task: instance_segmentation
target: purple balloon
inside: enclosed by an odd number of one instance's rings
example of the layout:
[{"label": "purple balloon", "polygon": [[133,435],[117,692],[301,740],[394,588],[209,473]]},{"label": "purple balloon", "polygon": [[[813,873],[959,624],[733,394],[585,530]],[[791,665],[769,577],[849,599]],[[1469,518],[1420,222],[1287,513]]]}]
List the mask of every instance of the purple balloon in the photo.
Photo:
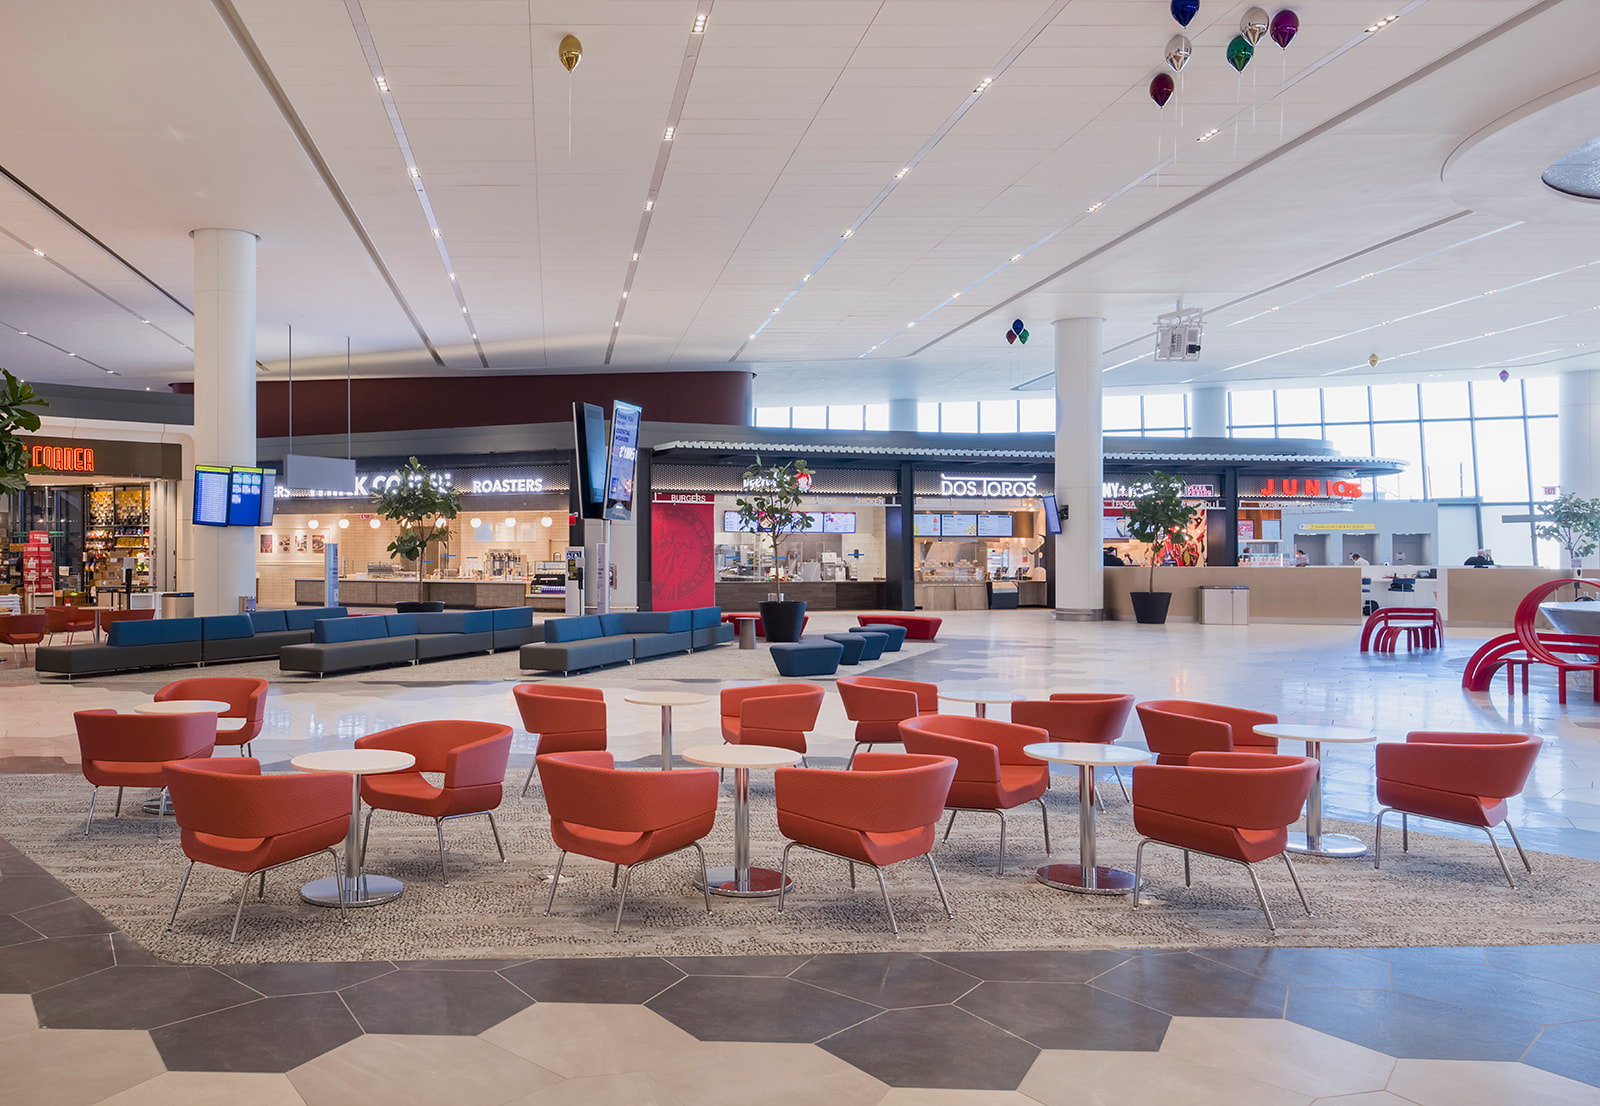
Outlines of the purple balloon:
[{"label": "purple balloon", "polygon": [[1017,332],[1008,330],[1005,336],[1008,344],[1014,344],[1017,338]]},{"label": "purple balloon", "polygon": [[1299,30],[1299,22],[1297,14],[1292,9],[1284,9],[1276,14],[1271,21],[1269,33],[1274,42],[1282,48],[1287,48]]},{"label": "purple balloon", "polygon": [[1159,73],[1152,80],[1149,87],[1149,94],[1152,100],[1160,107],[1164,107],[1173,94],[1175,87],[1172,77],[1165,73]]},{"label": "purple balloon", "polygon": [[1502,383],[1507,382],[1510,376],[1509,372],[1506,370],[1501,370],[1498,375],[1498,376]]}]

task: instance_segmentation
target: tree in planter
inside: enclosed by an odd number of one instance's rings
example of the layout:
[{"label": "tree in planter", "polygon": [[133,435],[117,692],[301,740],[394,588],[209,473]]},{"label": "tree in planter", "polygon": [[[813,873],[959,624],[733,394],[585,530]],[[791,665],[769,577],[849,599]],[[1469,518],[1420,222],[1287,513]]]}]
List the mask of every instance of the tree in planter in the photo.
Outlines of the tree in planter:
[{"label": "tree in planter", "polygon": [[34,389],[7,370],[0,369],[4,384],[0,389],[0,491],[15,492],[27,487],[27,474],[36,470],[29,463],[29,450],[19,431],[36,432],[41,426],[40,416],[29,408],[43,408],[49,405],[35,393]]},{"label": "tree in planter", "polygon": [[435,486],[431,472],[415,458],[411,456],[406,467],[399,472],[397,482],[373,493],[372,502],[374,512],[400,525],[400,535],[386,547],[392,559],[414,560],[417,566],[418,584],[418,602],[424,599],[424,561],[429,547],[448,541],[449,529],[438,522],[455,518],[460,510],[460,497],[454,490]]},{"label": "tree in planter", "polygon": [[1586,499],[1573,493],[1568,493],[1541,507],[1536,534],[1538,538],[1556,541],[1567,553],[1575,568],[1580,566],[1583,558],[1592,554],[1600,543],[1600,499]]},{"label": "tree in planter", "polygon": [[743,525],[759,535],[766,534],[771,541],[773,552],[772,580],[775,585],[780,581],[779,561],[782,544],[794,534],[805,531],[812,523],[812,516],[800,510],[801,495],[811,486],[812,474],[805,460],[799,459],[780,465],[765,466],[758,455],[753,465],[744,473],[742,484],[748,494],[735,500],[738,515]]},{"label": "tree in planter", "polygon": [[1200,512],[1199,508],[1184,501],[1185,482],[1182,477],[1157,471],[1146,482],[1136,489],[1126,516],[1128,531],[1132,537],[1149,545],[1150,574],[1148,592],[1154,593],[1154,574],[1163,548],[1178,541]]}]

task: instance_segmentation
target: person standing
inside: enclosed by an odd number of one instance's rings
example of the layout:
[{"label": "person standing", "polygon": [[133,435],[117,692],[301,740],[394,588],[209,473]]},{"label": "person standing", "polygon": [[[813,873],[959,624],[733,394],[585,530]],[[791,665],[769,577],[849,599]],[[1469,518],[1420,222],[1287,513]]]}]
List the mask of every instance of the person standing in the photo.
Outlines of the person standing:
[{"label": "person standing", "polygon": [[1308,557],[1304,550],[1296,548],[1294,555],[1294,559],[1293,563],[1294,567],[1306,567],[1310,564]]},{"label": "person standing", "polygon": [[1349,559],[1350,563],[1355,566],[1365,568],[1370,567],[1370,563],[1365,558],[1361,556],[1359,552],[1352,552]]},{"label": "person standing", "polygon": [[1470,567],[1491,567],[1496,566],[1488,549],[1479,549],[1474,556],[1469,557],[1464,561],[1464,565]]}]

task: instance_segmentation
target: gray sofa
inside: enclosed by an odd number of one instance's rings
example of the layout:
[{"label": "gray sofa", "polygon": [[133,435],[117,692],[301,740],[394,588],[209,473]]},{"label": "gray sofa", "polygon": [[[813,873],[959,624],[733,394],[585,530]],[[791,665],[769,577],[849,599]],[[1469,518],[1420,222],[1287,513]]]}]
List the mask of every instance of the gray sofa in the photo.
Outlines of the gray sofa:
[{"label": "gray sofa", "polygon": [[[496,645],[495,610],[474,611],[413,613],[365,616],[316,622],[311,642],[286,646],[278,652],[280,670],[322,675],[494,651]],[[511,625],[503,627],[507,649],[525,628]],[[528,628],[531,628],[531,608],[510,608],[514,611],[527,610]]]},{"label": "gray sofa", "polygon": [[560,672],[564,673],[692,650],[694,646],[692,611],[687,610],[665,612],[634,612],[552,619],[544,621],[544,642],[522,645],[519,656],[521,669]]},{"label": "gray sofa", "polygon": [[692,647],[696,650],[717,646],[732,641],[736,636],[735,624],[722,621],[720,606],[690,609],[691,623]]},{"label": "gray sofa", "polygon": [[259,611],[246,614],[111,623],[104,642],[42,647],[36,650],[36,671],[71,677],[185,665],[199,665],[274,658],[283,646],[312,641],[315,622],[341,620],[348,614],[344,607]]}]

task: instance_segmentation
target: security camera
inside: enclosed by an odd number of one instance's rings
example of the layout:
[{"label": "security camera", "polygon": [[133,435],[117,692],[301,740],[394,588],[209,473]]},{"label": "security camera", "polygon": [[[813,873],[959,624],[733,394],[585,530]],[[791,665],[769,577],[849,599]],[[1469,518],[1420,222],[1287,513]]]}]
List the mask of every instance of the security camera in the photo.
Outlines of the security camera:
[{"label": "security camera", "polygon": [[1191,357],[1197,357],[1201,352],[1201,344],[1197,341],[1191,340],[1186,346],[1187,354]]}]

